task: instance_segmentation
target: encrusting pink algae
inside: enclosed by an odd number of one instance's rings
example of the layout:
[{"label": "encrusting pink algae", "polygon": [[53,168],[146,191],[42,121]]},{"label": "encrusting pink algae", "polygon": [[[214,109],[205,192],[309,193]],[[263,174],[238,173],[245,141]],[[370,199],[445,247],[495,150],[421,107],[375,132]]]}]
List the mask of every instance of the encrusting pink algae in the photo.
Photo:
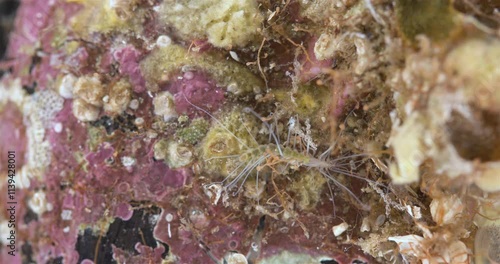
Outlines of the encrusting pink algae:
[{"label": "encrusting pink algae", "polygon": [[499,5],[488,1],[447,0],[425,1],[395,0],[188,0],[184,1],[162,0],[24,0],[17,6],[0,3],[0,14],[11,12],[11,31],[0,69],[0,263],[140,263],[291,264],[412,263],[500,263],[500,165],[500,94],[496,86],[500,80]]}]

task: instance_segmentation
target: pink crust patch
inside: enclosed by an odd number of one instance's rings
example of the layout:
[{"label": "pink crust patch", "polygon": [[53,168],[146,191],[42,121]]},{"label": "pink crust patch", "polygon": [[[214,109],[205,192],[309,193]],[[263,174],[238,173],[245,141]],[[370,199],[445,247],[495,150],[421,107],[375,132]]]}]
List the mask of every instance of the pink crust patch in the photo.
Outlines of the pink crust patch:
[{"label": "pink crust patch", "polygon": [[[121,151],[119,156],[115,156],[116,150],[108,143],[103,143],[96,152],[90,153],[85,157],[88,163],[89,172],[86,177],[86,181],[93,182],[102,188],[112,187],[117,194],[124,194],[133,188],[133,197],[130,199],[141,200],[149,200],[160,201],[167,195],[182,187],[189,182],[192,174],[190,169],[170,169],[167,165],[160,161],[154,161],[151,150],[153,143],[145,143],[143,139],[136,139],[123,143],[126,147]],[[123,159],[127,159],[132,160],[132,165],[128,166],[123,164]],[[140,141],[142,146],[135,148]]]},{"label": "pink crust patch", "polygon": [[216,86],[215,81],[210,79],[203,73],[196,71],[190,71],[184,73],[170,84],[167,88],[174,96],[176,111],[180,114],[186,114],[192,118],[196,115],[204,114],[200,110],[193,106],[194,105],[199,107],[207,111],[212,112],[218,110],[224,101],[224,92],[222,88]]},{"label": "pink crust patch", "polygon": [[[209,247],[212,254],[218,258],[222,258],[228,250],[233,250],[246,253],[249,248],[247,241],[251,241],[258,220],[255,216],[251,219],[244,217],[222,205],[214,206],[202,191],[198,187],[194,187],[189,193],[181,207],[177,208],[173,204],[168,202],[162,203],[163,210],[155,227],[153,234],[156,239],[169,245],[172,253],[179,257],[179,263],[209,263],[212,261],[200,246],[200,239]],[[191,224],[187,225],[182,223],[181,218],[186,220]]]},{"label": "pink crust patch", "polygon": [[300,79],[302,82],[306,82],[316,77],[323,72],[323,69],[328,69],[331,67],[332,61],[331,59],[323,60],[318,60],[314,53],[314,48],[317,38],[313,37],[308,41],[307,52],[307,56],[303,55],[301,56],[300,60],[302,67],[300,74]]},{"label": "pink crust patch", "polygon": [[133,214],[133,209],[131,205],[127,203],[121,203],[117,205],[115,209],[115,215],[125,221],[126,221],[130,220]]},{"label": "pink crust patch", "polygon": [[159,245],[154,249],[148,246],[143,245],[139,243],[135,245],[135,249],[139,254],[137,255],[126,251],[119,248],[114,245],[112,247],[113,256],[115,260],[119,263],[162,263],[162,255],[166,250],[163,245]]},{"label": "pink crust patch", "polygon": [[0,118],[3,122],[0,126],[0,150],[2,154],[0,158],[0,171],[6,172],[7,160],[8,159],[7,154],[8,151],[15,151],[16,168],[21,168],[24,164],[24,158],[26,151],[27,144],[26,133],[26,129],[23,123],[23,115],[16,105],[11,102],[9,102],[0,109]]},{"label": "pink crust patch", "polygon": [[145,80],[142,74],[140,69],[139,62],[141,59],[141,52],[131,45],[128,45],[113,52],[113,58],[120,64],[119,69],[121,74],[129,77],[129,81],[132,83],[134,91],[138,93],[145,91]]},{"label": "pink crust patch", "polygon": [[[27,0],[22,2],[17,12],[15,23],[15,29],[11,35],[6,57],[12,59],[11,63],[7,66],[12,66],[14,75],[22,78],[22,85],[31,85],[35,80],[41,89],[45,89],[48,81],[53,80],[62,64],[62,56],[58,50],[52,46],[55,33],[58,27],[55,25],[58,18],[55,14],[55,8],[64,10],[65,16],[64,21],[67,22],[69,18],[79,10],[80,6],[76,4],[56,0],[46,1]],[[33,48],[40,46],[39,52]],[[31,63],[37,60],[40,61],[36,63]]]}]

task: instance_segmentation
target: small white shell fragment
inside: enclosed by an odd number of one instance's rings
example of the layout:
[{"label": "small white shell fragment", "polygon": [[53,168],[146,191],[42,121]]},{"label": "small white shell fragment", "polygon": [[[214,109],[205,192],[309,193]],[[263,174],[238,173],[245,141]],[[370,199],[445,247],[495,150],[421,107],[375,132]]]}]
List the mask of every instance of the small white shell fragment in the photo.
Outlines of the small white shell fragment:
[{"label": "small white shell fragment", "polygon": [[430,206],[430,210],[433,220],[439,225],[449,224],[455,221],[455,217],[456,219],[462,213],[464,206],[461,201],[459,197],[454,195],[452,196],[444,197],[440,199],[435,199],[431,202]]},{"label": "small white shell fragment", "polygon": [[126,156],[125,156],[121,158],[121,163],[122,161],[123,166],[128,167],[130,167],[134,165],[136,160],[134,158]]},{"label": "small white shell fragment", "polygon": [[361,232],[369,232],[371,228],[370,229],[370,225],[368,217],[365,217],[362,221],[362,223],[360,229]]},{"label": "small white shell fragment", "polygon": [[339,236],[345,232],[349,227],[350,226],[346,223],[344,222],[340,224],[332,227],[332,230],[335,237]]},{"label": "small white shell fragment", "polygon": [[175,109],[174,97],[173,96],[170,92],[166,91],[162,92],[161,92],[155,96],[153,100],[154,110],[155,115],[163,116],[165,122],[167,122],[172,119],[177,118],[178,115]]},{"label": "small white shell fragment", "polygon": [[170,37],[165,35],[162,35],[157,38],[156,45],[160,47],[166,47],[170,45],[171,45],[172,41]]},{"label": "small white shell fragment", "polygon": [[230,264],[248,264],[248,262],[246,258],[243,254],[234,252],[230,252],[223,258],[225,259],[225,263]]},{"label": "small white shell fragment", "polygon": [[139,101],[136,99],[132,99],[129,104],[129,108],[133,110],[137,110],[139,106]]},{"label": "small white shell fragment", "polygon": [[232,51],[229,51],[229,53],[232,59],[238,62],[240,62],[239,56],[238,56],[236,52]]},{"label": "small white shell fragment", "polygon": [[[404,236],[399,236],[389,237],[388,240],[391,241],[396,242],[398,245],[400,253],[401,252],[409,252],[417,250],[421,248],[420,244],[424,239],[423,237],[415,235],[408,235]],[[415,256],[417,254],[411,254]]]},{"label": "small white shell fragment", "polygon": [[77,79],[75,76],[71,74],[66,74],[62,79],[60,84],[58,88],[59,95],[64,98],[67,99],[72,99],[74,95],[73,96],[73,91],[75,83]]}]

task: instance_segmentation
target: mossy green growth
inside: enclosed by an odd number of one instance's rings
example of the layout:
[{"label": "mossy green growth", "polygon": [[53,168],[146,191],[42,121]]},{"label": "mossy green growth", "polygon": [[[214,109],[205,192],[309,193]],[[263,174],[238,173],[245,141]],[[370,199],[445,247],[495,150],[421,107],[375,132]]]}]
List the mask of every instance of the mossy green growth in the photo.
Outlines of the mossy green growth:
[{"label": "mossy green growth", "polygon": [[299,208],[303,210],[309,210],[315,208],[317,203],[321,198],[322,191],[326,183],[326,179],[316,170],[309,170],[301,173],[297,172],[297,178],[288,186],[289,190],[293,192],[297,195]]},{"label": "mossy green growth", "polygon": [[181,142],[184,142],[193,145],[197,144],[198,142],[204,138],[207,133],[209,128],[209,124],[205,119],[201,118],[195,118],[188,127],[179,129],[176,133],[176,137],[178,137]]},{"label": "mossy green growth", "polygon": [[228,113],[220,119],[220,122],[211,127],[201,145],[200,151],[204,165],[206,171],[212,174],[226,176],[244,161],[240,160],[239,156],[252,150],[258,147],[254,139],[253,131],[257,126],[255,119],[243,114],[239,108]]},{"label": "mossy green growth", "polygon": [[97,151],[99,145],[104,141],[106,134],[105,130],[102,127],[88,126],[87,131],[88,137],[87,142],[87,146],[89,146],[89,150],[93,152]]},{"label": "mossy green growth", "polygon": [[146,79],[149,90],[156,90],[157,84],[169,78],[173,74],[178,72],[178,70],[184,67],[203,71],[207,73],[216,81],[218,85],[226,87],[230,86],[233,93],[238,94],[242,94],[251,92],[256,88],[260,88],[264,87],[262,80],[256,76],[246,67],[236,62],[226,60],[226,58],[220,54],[214,53],[207,53],[199,54],[193,51],[189,52],[183,47],[174,44],[163,47],[157,47],[148,57],[141,61],[140,68]]},{"label": "mossy green growth", "polygon": [[396,3],[397,17],[400,30],[409,41],[414,41],[416,36],[420,34],[423,34],[434,40],[442,40],[447,38],[452,32],[456,25],[456,22],[454,21],[455,13],[452,7],[450,0],[397,0]]},{"label": "mossy green growth", "polygon": [[288,112],[297,114],[300,116],[310,116],[314,114],[324,106],[325,106],[331,98],[327,88],[322,87],[314,85],[300,85],[297,93],[293,95],[295,100],[293,102],[289,90],[279,90],[274,93],[276,98],[281,104]]}]

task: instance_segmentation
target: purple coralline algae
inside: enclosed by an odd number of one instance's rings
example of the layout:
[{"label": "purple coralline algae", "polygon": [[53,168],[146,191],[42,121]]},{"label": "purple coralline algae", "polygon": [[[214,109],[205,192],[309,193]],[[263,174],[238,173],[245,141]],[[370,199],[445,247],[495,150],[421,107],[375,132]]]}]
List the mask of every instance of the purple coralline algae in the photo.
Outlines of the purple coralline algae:
[{"label": "purple coralline algae", "polygon": [[498,263],[500,238],[499,123],[499,70],[500,46],[497,7],[487,1],[331,0],[306,1],[228,0],[114,0],[27,0],[20,3],[6,52],[0,66],[0,263],[122,263],[241,264],[458,263]]}]

